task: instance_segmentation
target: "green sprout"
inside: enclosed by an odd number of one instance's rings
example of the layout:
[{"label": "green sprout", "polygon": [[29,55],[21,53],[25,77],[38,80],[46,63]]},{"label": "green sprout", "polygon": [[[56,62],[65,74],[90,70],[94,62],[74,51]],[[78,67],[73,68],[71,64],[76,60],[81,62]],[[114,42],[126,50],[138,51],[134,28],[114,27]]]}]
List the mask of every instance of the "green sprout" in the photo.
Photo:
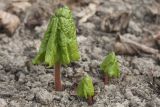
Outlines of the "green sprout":
[{"label": "green sprout", "polygon": [[93,104],[94,88],[93,83],[92,84],[92,79],[89,75],[85,75],[82,79],[78,85],[77,90],[77,94],[79,97],[83,97],[88,100],[88,104],[91,105]]},{"label": "green sprout", "polygon": [[52,16],[48,25],[47,31],[46,31],[43,39],[41,43],[39,51],[37,55],[33,61],[33,64],[38,64],[43,62],[48,65],[49,65],[49,67],[55,66],[55,88],[57,91],[61,91],[62,90],[61,77],[60,68],[61,64],[64,65],[66,65],[72,62],[72,61],[76,61],[79,60],[80,56],[78,48],[77,40],[76,35],[76,27],[73,19],[72,14],[69,8],[65,6],[66,7],[62,7],[56,10],[55,15]]},{"label": "green sprout", "polygon": [[109,54],[104,60],[100,66],[101,69],[103,74],[104,74],[104,83],[105,85],[109,83],[109,78],[112,77],[119,77],[120,75],[120,70],[117,57],[116,56],[114,52],[113,52],[109,53]]}]

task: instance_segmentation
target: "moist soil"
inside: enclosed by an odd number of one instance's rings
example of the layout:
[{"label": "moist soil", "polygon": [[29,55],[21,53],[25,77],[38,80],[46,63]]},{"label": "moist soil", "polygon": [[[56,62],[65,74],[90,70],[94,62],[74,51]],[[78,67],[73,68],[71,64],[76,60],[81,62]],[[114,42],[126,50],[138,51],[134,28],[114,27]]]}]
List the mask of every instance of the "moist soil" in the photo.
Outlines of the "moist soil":
[{"label": "moist soil", "polygon": [[[27,1],[33,6],[21,13],[14,13],[21,19],[21,23],[13,35],[9,35],[4,32],[0,32],[0,103],[1,107],[87,107],[88,105],[86,100],[75,95],[76,85],[81,77],[82,76],[76,76],[86,71],[93,79],[95,90],[94,102],[93,107],[160,107],[160,68],[156,60],[149,56],[144,54],[131,56],[127,55],[117,55],[120,64],[121,74],[120,78],[111,78],[108,85],[104,85],[101,73],[99,66],[106,55],[110,52],[114,50],[113,46],[117,33],[119,33],[123,36],[134,38],[142,39],[147,36],[150,36],[157,33],[160,29],[158,20],[160,20],[158,14],[150,11],[146,7],[151,5],[155,2],[159,5],[158,1],[150,0],[94,0],[96,1],[88,0],[81,0],[85,3],[78,3],[80,4],[73,3],[72,9],[77,28],[77,37],[81,58],[78,62],[74,62],[67,66],[62,66],[61,71],[64,91],[60,92],[56,92],[54,86],[54,68],[49,68],[45,65],[33,65],[31,62],[38,50],[42,38],[47,27],[49,18],[56,7],[56,4],[50,14],[51,7],[48,7],[52,4],[48,1],[44,2],[43,0],[31,1]],[[122,32],[107,32],[101,29],[101,24],[106,16],[112,9],[113,12],[120,12],[122,11],[131,13],[130,23],[126,30]],[[95,13],[84,22],[82,23],[79,14],[82,11],[87,11],[86,7],[90,5],[91,3],[99,5]],[[1,2],[3,6],[10,5],[7,0]],[[40,23],[29,24],[30,20],[36,20]],[[34,17],[35,12],[39,13],[38,19]],[[27,19],[28,15],[32,17],[31,19]],[[9,12],[13,11],[2,8]]]}]

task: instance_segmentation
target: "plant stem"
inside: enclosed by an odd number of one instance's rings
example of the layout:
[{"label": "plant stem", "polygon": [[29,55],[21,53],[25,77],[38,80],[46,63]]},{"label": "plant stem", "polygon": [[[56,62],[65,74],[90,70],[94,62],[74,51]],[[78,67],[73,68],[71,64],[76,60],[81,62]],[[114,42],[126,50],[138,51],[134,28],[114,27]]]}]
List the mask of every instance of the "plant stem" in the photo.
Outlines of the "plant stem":
[{"label": "plant stem", "polygon": [[89,106],[90,105],[93,105],[93,97],[91,96],[90,98],[89,96],[87,100],[89,101],[87,101]]},{"label": "plant stem", "polygon": [[61,77],[60,66],[61,68],[61,66],[58,62],[55,66],[55,90],[58,91],[62,91]]},{"label": "plant stem", "polygon": [[105,85],[109,84],[109,76],[106,74],[104,74],[104,83]]}]

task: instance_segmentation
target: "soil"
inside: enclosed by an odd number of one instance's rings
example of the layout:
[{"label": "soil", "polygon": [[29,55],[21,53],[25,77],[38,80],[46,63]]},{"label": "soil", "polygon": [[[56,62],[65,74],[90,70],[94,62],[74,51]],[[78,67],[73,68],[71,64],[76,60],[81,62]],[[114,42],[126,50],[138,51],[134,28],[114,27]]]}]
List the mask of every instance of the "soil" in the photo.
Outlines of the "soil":
[{"label": "soil", "polygon": [[[35,56],[38,50],[42,38],[47,27],[48,21],[52,13],[48,12],[51,8],[45,5],[52,5],[49,1],[43,2],[43,0],[31,1],[25,0],[32,4],[30,8],[21,13],[14,13],[21,19],[21,24],[14,33],[10,36],[3,32],[0,33],[0,103],[1,107],[87,107],[88,105],[85,99],[77,97],[74,93],[74,84],[77,83],[80,77],[75,76],[83,72],[87,72],[93,79],[95,90],[94,102],[93,107],[160,107],[160,68],[157,61],[147,55],[143,54],[139,56],[117,55],[120,64],[121,72],[121,77],[111,79],[109,85],[104,85],[100,71],[99,66],[102,61],[107,54],[108,53],[113,50],[113,46],[117,33],[121,33],[122,36],[130,35],[133,38],[143,39],[143,37],[150,36],[157,33],[160,29],[159,24],[159,14],[149,10],[147,6],[153,5],[155,2],[160,6],[158,0],[86,0],[82,0],[82,3],[72,5],[78,5],[72,9],[77,27],[77,37],[81,58],[79,61],[71,63],[68,67],[63,66],[61,70],[63,83],[65,90],[61,92],[56,92],[54,86],[54,68],[48,68],[44,65],[34,65],[30,62]],[[107,32],[101,29],[101,24],[104,18],[110,11],[117,12],[125,11],[132,13],[126,30],[122,32],[121,31],[117,32]],[[95,13],[84,22],[80,21],[79,13],[85,10],[87,6],[92,3],[99,5]],[[5,11],[12,12],[4,7],[10,5],[7,0],[2,0],[1,5]],[[30,20],[36,20],[33,12],[37,12],[39,16],[37,20],[40,23],[30,24]],[[28,15],[33,18],[27,19]],[[56,6],[54,5],[53,11]]]}]

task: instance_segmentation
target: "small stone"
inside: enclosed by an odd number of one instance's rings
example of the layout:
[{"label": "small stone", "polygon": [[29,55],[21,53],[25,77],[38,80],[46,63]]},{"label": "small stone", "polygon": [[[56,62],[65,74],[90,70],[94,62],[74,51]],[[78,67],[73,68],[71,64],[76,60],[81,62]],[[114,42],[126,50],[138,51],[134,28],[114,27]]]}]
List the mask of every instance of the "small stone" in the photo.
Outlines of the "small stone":
[{"label": "small stone", "polygon": [[95,27],[96,26],[92,23],[88,22],[86,23],[82,23],[82,27],[83,26],[88,29],[94,29]]},{"label": "small stone", "polygon": [[84,71],[89,72],[90,70],[90,68],[87,63],[86,65],[85,63],[84,67]]},{"label": "small stone", "polygon": [[96,93],[100,93],[101,91],[100,87],[95,87]]},{"label": "small stone", "polygon": [[117,103],[116,102],[116,107],[125,107],[123,104]]},{"label": "small stone", "polygon": [[130,101],[126,100],[122,103],[125,107],[128,107],[129,106],[129,102]]},{"label": "small stone", "polygon": [[40,87],[42,85],[41,82],[37,81],[29,85],[33,85],[31,87],[35,88],[36,87]]},{"label": "small stone", "polygon": [[69,77],[67,76],[72,77],[74,73],[72,68],[68,67],[66,70],[65,75],[66,73],[66,77]]},{"label": "small stone", "polygon": [[31,93],[26,96],[26,100],[31,101],[33,100],[34,96],[34,95],[35,94]]},{"label": "small stone", "polygon": [[7,103],[4,99],[0,98],[0,107],[7,107]]},{"label": "small stone", "polygon": [[110,42],[110,41],[109,37],[103,36],[102,35],[102,39],[106,44],[106,42]]},{"label": "small stone", "polygon": [[88,107],[88,106],[87,102],[79,102],[81,103],[81,107]]},{"label": "small stone", "polygon": [[138,24],[133,21],[130,21],[129,24],[128,31],[134,34],[138,35],[142,33],[142,31],[139,26]]},{"label": "small stone", "polygon": [[10,107],[21,107],[18,101],[12,100],[10,103]]},{"label": "small stone", "polygon": [[40,107],[41,105],[42,104],[33,102],[30,107]]},{"label": "small stone", "polygon": [[133,97],[133,95],[130,89],[127,88],[126,90],[126,94],[124,95],[128,98],[126,99],[129,99],[130,101],[131,97]]},{"label": "small stone", "polygon": [[104,103],[100,104],[94,104],[93,107],[106,107],[104,104]]},{"label": "small stone", "polygon": [[47,91],[46,89],[40,88],[40,89],[36,91],[35,95],[36,97],[36,101],[43,104],[50,104],[52,100],[52,94]]},{"label": "small stone", "polygon": [[160,99],[159,98],[155,98],[154,102],[156,103],[157,107],[160,107]]},{"label": "small stone", "polygon": [[91,63],[91,67],[93,68],[97,68],[97,67],[100,63],[96,60],[92,60]]},{"label": "small stone", "polygon": [[62,91],[64,92],[55,92],[53,96],[54,100],[55,102],[55,100],[58,101],[65,103],[66,103],[66,100],[67,102],[70,96],[67,92],[66,94],[66,91]]},{"label": "small stone", "polygon": [[102,49],[98,47],[94,47],[92,54],[92,58],[94,59],[98,59],[102,56],[99,55],[102,53]]},{"label": "small stone", "polygon": [[19,76],[19,80],[17,80],[21,83],[24,83],[25,81],[25,74],[24,73],[20,73]]},{"label": "small stone", "polygon": [[55,95],[53,96],[54,100],[59,101],[61,100],[61,96],[57,95]]},{"label": "small stone", "polygon": [[77,39],[78,43],[83,43],[88,39],[82,35],[78,36]]},{"label": "small stone", "polygon": [[49,74],[45,74],[45,75],[40,76],[40,80],[42,83],[46,83],[47,84],[51,81],[53,80],[53,75]]},{"label": "small stone", "polygon": [[4,82],[9,81],[8,76],[1,74],[0,77],[0,81],[4,81],[2,82],[6,81]]},{"label": "small stone", "polygon": [[69,101],[68,102],[68,97],[67,96],[63,96],[61,100],[61,101],[63,104],[67,104]]},{"label": "small stone", "polygon": [[65,81],[65,86],[67,87],[71,87],[72,85],[73,84],[69,81]]},{"label": "small stone", "polygon": [[4,69],[3,68],[2,64],[1,66],[0,64],[0,70]]}]

